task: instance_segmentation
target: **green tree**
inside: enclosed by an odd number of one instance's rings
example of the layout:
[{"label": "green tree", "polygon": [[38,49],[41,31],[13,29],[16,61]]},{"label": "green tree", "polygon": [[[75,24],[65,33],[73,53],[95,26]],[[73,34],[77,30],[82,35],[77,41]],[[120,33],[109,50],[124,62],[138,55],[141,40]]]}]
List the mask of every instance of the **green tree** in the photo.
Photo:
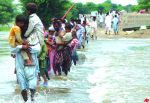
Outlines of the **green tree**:
[{"label": "green tree", "polygon": [[14,18],[16,14],[15,9],[15,4],[14,6],[12,2],[14,1],[12,0],[0,0],[0,24],[5,24],[11,22],[13,18]]},{"label": "green tree", "polygon": [[128,12],[132,12],[132,5],[128,4],[130,5],[125,6],[124,9]]},{"label": "green tree", "polygon": [[147,12],[150,8],[150,0],[138,0],[139,5],[141,9],[145,9]]},{"label": "green tree", "polygon": [[[66,0],[20,0],[24,8],[23,9],[24,13],[25,12],[25,8],[27,3],[32,2],[36,3],[38,5],[38,9],[37,13],[38,15],[41,19],[45,26],[49,26],[50,20],[50,19],[54,17],[61,18],[72,4],[70,1]],[[69,14],[70,16],[73,14]]]},{"label": "green tree", "polygon": [[93,11],[98,11],[98,9],[97,5],[92,2],[89,2],[85,4],[86,9],[90,12]]},{"label": "green tree", "polygon": [[117,4],[112,4],[112,5],[111,9],[115,10],[119,9],[118,8]]},{"label": "green tree", "polygon": [[107,0],[103,3],[102,4],[104,7],[104,12],[108,12],[112,9],[112,5],[111,0]]},{"label": "green tree", "polygon": [[122,11],[120,10],[124,10],[124,7],[123,6],[119,4],[118,6],[117,4],[117,10]]},{"label": "green tree", "polygon": [[132,11],[136,11],[136,12],[140,10],[140,6],[138,5],[133,5],[131,8]]},{"label": "green tree", "polygon": [[[70,18],[74,19],[78,18],[80,12],[79,11],[78,5],[76,4],[69,14],[71,13],[72,15],[71,16],[69,15],[68,14],[67,19]],[[80,9],[81,9],[81,8],[80,7]]]},{"label": "green tree", "polygon": [[100,12],[103,12],[105,8],[103,5],[104,4],[98,4],[97,7]]},{"label": "green tree", "polygon": [[78,14],[88,14],[89,13],[89,9],[86,7],[88,6],[86,6],[81,3],[76,3],[76,6],[75,6],[78,11]]}]

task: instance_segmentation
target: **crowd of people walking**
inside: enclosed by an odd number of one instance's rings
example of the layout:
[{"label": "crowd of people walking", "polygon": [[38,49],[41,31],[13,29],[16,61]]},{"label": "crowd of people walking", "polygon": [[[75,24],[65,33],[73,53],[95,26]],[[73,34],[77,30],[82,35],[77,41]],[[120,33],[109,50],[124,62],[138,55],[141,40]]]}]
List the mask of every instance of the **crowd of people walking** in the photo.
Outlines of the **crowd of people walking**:
[{"label": "crowd of people walking", "polygon": [[28,100],[28,95],[27,91],[30,90],[31,96],[31,100],[33,101],[37,85],[39,84],[40,76],[43,78],[44,82],[41,86],[47,87],[48,85],[48,81],[50,78],[49,76],[52,74],[59,76],[63,74],[67,76],[73,62],[75,66],[78,60],[78,56],[76,50],[77,48],[82,49],[80,48],[85,48],[85,42],[84,44],[86,37],[85,24],[81,24],[81,20],[73,20],[68,23],[61,19],[53,18],[51,21],[51,25],[48,29],[48,31],[46,31],[40,19],[37,15],[36,13],[37,9],[37,5],[34,3],[28,3],[26,7],[29,18],[21,14],[22,15],[17,15],[15,21],[15,25],[11,28],[9,36],[9,44],[11,47],[11,54],[15,59],[15,71],[17,78],[17,80],[21,89],[21,94],[25,102]]},{"label": "crowd of people walking", "polygon": [[69,71],[70,71],[72,63],[76,65],[79,58],[77,53],[77,49],[83,49],[85,48],[85,44],[88,44],[89,40],[89,38],[96,39],[97,39],[97,36],[98,22],[100,27],[104,27],[103,26],[105,22],[106,29],[106,33],[107,35],[107,31],[110,35],[110,30],[113,25],[115,35],[119,33],[118,32],[119,14],[118,16],[116,12],[112,17],[112,13],[107,13],[105,17],[101,12],[97,17],[94,16],[90,19],[83,15],[82,16],[81,18],[77,19],[71,19],[69,23],[66,19],[51,18],[51,26],[46,31],[43,24],[39,17],[38,17],[36,13],[37,11],[37,5],[34,3],[28,3],[26,7],[27,13],[29,17],[28,18],[25,16],[21,14],[16,16],[15,23],[15,25],[11,28],[9,36],[9,44],[11,47],[11,54],[15,59],[15,71],[17,78],[18,83],[21,89],[21,94],[25,103],[28,99],[28,92],[26,91],[30,90],[31,97],[31,101],[34,101],[34,93],[35,95],[37,85],[39,85],[40,77],[42,77],[44,81],[45,82],[41,85],[47,88],[48,84],[48,80],[50,80],[50,75],[54,74],[55,76],[59,76],[63,74],[67,76]]}]

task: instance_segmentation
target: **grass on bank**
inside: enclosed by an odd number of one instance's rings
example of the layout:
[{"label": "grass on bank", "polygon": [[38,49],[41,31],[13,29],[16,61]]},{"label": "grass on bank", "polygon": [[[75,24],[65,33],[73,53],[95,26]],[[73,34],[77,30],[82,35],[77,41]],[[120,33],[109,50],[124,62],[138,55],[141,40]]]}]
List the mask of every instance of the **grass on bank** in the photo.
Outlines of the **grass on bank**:
[{"label": "grass on bank", "polygon": [[3,25],[0,25],[0,31],[9,31],[11,27],[11,24],[7,24]]}]

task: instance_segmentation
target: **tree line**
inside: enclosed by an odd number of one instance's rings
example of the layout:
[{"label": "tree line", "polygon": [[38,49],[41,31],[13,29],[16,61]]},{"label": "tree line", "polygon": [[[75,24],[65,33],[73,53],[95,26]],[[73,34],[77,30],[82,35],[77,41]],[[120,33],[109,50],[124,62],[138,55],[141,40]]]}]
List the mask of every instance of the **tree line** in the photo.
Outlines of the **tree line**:
[{"label": "tree line", "polygon": [[[106,0],[105,2],[98,4],[92,3],[94,2],[89,2],[85,4],[80,3],[76,3],[76,4],[72,10],[71,10],[67,16],[67,19],[74,18],[78,18],[78,14],[90,14],[92,10],[93,11],[99,11],[99,10],[105,13],[112,9],[120,11],[121,10],[126,10],[127,12],[131,12],[135,11],[136,12],[140,10],[141,9],[146,9],[147,12],[150,7],[150,1],[148,0],[138,0],[138,5],[129,5],[125,6],[114,4],[110,1],[112,0]],[[42,20],[45,26],[48,26],[50,22],[50,18],[57,17],[57,18],[61,18],[65,13],[72,4],[73,6],[73,3],[69,0],[20,0],[20,5],[22,6],[22,10],[25,14],[25,8],[27,3],[30,2],[35,2],[38,6],[38,11],[37,13]],[[0,24],[4,24],[10,22],[18,13],[18,5],[13,4],[13,0],[1,0],[4,1],[0,3]]]}]

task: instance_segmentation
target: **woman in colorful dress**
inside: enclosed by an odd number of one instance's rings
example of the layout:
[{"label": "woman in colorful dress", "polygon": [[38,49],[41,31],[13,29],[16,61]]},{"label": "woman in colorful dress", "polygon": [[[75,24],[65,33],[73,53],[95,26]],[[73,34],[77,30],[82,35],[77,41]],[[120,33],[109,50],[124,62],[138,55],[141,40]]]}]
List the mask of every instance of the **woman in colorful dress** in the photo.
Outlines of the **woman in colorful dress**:
[{"label": "woman in colorful dress", "polygon": [[[69,46],[67,46],[67,43],[63,41],[63,39],[65,40],[64,36],[65,36],[65,32],[61,27],[61,23],[59,21],[55,21],[53,24],[53,26],[56,31],[56,52],[54,58],[54,65],[57,70],[59,76],[60,75],[62,74],[62,70],[65,74],[66,76],[68,73],[69,70],[70,72],[71,62],[71,51]],[[67,38],[69,37],[67,36],[65,37]]]}]

